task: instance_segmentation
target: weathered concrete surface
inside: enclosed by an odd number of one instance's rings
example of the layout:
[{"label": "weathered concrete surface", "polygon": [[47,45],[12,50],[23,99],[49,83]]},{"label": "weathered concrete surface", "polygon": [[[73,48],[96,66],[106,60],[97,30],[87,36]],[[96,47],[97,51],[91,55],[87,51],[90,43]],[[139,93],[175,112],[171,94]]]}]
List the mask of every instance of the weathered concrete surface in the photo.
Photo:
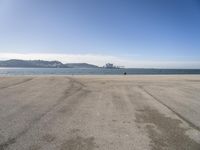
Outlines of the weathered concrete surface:
[{"label": "weathered concrete surface", "polygon": [[34,76],[36,77],[29,76],[25,77],[0,77],[0,150],[97,150],[95,149],[104,150],[200,150],[200,76],[72,76]]}]

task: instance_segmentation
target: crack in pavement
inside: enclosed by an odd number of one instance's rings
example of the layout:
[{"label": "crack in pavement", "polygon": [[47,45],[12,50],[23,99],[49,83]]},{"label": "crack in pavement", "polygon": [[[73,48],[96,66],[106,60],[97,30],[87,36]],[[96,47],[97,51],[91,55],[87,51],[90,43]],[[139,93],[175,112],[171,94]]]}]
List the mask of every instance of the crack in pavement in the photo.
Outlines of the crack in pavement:
[{"label": "crack in pavement", "polygon": [[[67,78],[71,81],[68,82],[71,84],[65,91],[63,96],[59,98],[59,100],[50,108],[45,112],[31,121],[28,126],[14,137],[12,138],[10,138],[6,141],[0,144],[0,150],[4,150],[9,146],[15,143],[17,139],[24,135],[27,131],[31,128],[46,115],[50,112],[56,107],[70,96],[71,96],[78,92],[83,88],[81,84],[77,81],[75,80],[70,79],[72,78]],[[74,85],[77,84],[78,86]]]},{"label": "crack in pavement", "polygon": [[28,79],[27,79],[17,83],[14,83],[14,84],[3,87],[0,87],[0,91],[1,89],[5,89],[11,87],[12,87],[25,83],[34,79],[35,78],[30,78]]},{"label": "crack in pavement", "polygon": [[191,127],[199,131],[200,133],[200,127],[198,126],[197,126],[187,119],[173,109],[167,105],[155,96],[152,94],[142,86],[140,85],[141,86],[137,86],[141,89],[155,100],[167,108],[180,118],[190,125]]}]

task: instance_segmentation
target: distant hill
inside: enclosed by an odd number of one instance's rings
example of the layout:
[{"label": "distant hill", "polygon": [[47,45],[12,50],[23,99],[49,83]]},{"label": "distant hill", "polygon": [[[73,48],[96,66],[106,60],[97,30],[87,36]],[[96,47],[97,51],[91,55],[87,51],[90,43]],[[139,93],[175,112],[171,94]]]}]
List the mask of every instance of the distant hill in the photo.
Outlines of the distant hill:
[{"label": "distant hill", "polygon": [[90,64],[84,63],[69,63],[64,65],[67,66],[69,68],[98,68],[98,66]]},{"label": "distant hill", "polygon": [[26,60],[10,59],[12,60],[0,61],[0,67],[14,67],[31,68],[98,68],[98,66],[90,64],[84,63],[72,63],[64,64],[58,61],[52,61],[36,60]]}]

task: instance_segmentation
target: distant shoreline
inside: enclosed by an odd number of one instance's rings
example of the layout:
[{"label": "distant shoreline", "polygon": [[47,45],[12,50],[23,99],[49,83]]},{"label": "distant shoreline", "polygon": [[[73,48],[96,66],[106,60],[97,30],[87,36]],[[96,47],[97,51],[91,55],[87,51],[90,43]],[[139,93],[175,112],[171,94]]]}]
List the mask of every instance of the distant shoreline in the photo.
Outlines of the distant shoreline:
[{"label": "distant shoreline", "polygon": [[8,68],[12,67],[17,68],[99,68],[99,66],[93,65],[94,64],[82,63],[65,63],[65,64],[59,61],[53,61],[37,60],[25,60],[15,59],[12,59],[8,60],[0,61],[0,67]]}]

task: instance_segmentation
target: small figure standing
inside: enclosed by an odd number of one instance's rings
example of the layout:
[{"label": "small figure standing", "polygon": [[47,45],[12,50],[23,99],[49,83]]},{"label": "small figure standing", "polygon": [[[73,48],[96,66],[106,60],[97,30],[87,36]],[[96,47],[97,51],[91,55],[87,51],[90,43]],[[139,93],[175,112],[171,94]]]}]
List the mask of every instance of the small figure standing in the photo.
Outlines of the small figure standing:
[{"label": "small figure standing", "polygon": [[128,73],[124,72],[124,76],[125,75]]}]

